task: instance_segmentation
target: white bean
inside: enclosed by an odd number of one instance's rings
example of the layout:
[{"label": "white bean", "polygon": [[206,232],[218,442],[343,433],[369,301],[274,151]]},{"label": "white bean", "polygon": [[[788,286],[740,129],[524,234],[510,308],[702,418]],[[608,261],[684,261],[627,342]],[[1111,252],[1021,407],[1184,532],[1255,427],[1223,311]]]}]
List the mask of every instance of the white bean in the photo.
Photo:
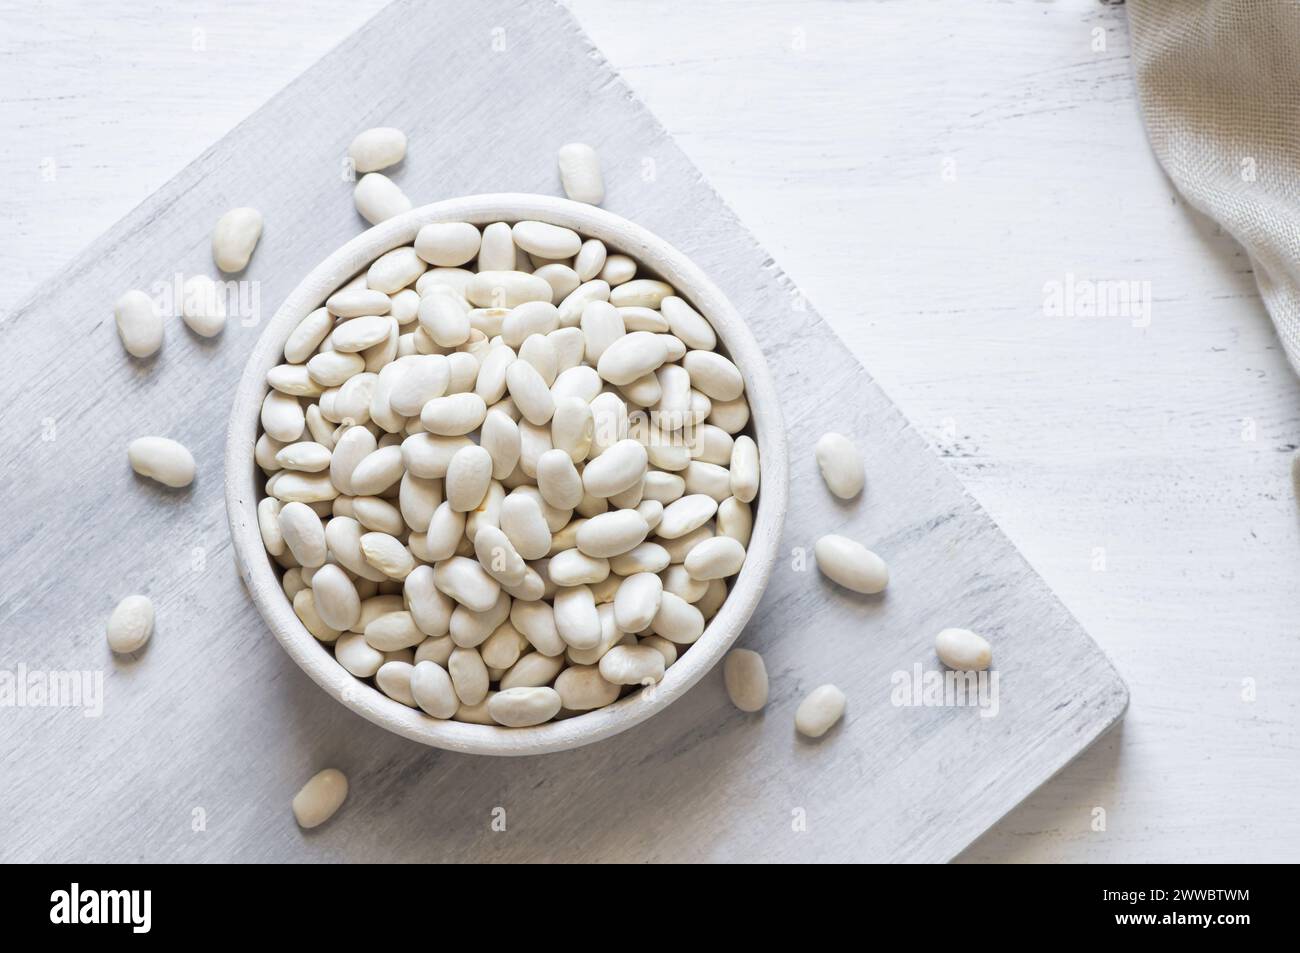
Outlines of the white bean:
[{"label": "white bean", "polygon": [[631,280],[635,277],[637,269],[636,262],[628,256],[619,254],[608,255],[599,277],[613,287]]},{"label": "white bean", "polygon": [[545,656],[554,657],[562,655],[567,645],[560,636],[556,627],[553,608],[550,604],[540,601],[524,602],[516,600],[511,607],[510,620],[512,624],[538,652]]},{"label": "white bean", "polygon": [[583,499],[583,482],[569,454],[561,449],[551,449],[541,455],[537,464],[537,484],[543,498],[550,505],[559,509],[573,509]]},{"label": "white bean", "polygon": [[418,565],[406,576],[403,587],[404,601],[414,623],[426,636],[441,637],[448,633],[455,604],[452,599],[436,588],[434,568],[428,565]]},{"label": "white bean", "polygon": [[726,655],[723,668],[724,682],[729,698],[738,709],[745,712],[759,711],[766,705],[769,692],[769,682],[763,658],[756,652],[745,649],[734,649]]},{"label": "white bean", "polygon": [[465,294],[470,303],[481,308],[513,308],[527,302],[538,301],[549,302],[552,294],[550,286],[544,279],[524,272],[508,271],[479,271],[468,281]]},{"label": "white bean", "polygon": [[502,222],[488,224],[483,230],[481,244],[477,263],[479,272],[490,271],[510,271],[516,268],[517,256],[510,225]]},{"label": "white bean", "polygon": [[280,509],[277,519],[281,535],[288,549],[301,566],[310,568],[323,566],[327,551],[324,527],[320,518],[308,504],[296,501],[287,503]]},{"label": "white bean", "polygon": [[705,620],[699,609],[672,592],[664,591],[662,595],[659,609],[651,624],[652,631],[676,644],[692,644],[702,635],[705,625]]},{"label": "white bean", "polygon": [[545,380],[533,365],[524,360],[516,359],[507,367],[505,378],[511,397],[525,419],[536,426],[548,423],[554,414],[555,406],[554,398]]},{"label": "white bean", "polygon": [[582,284],[562,300],[558,307],[560,327],[573,327],[579,325],[580,317],[587,304],[593,301],[608,301],[611,289],[608,283],[599,279],[593,279]]},{"label": "white bean", "polygon": [[127,352],[137,358],[147,357],[157,352],[162,344],[164,332],[163,320],[156,307],[153,299],[140,290],[131,290],[126,292],[117,300],[114,311],[117,330]]},{"label": "white bean", "polygon": [[473,444],[467,437],[447,437],[420,432],[404,439],[401,445],[401,451],[404,464],[408,471],[423,478],[442,479],[446,477],[451,461],[456,453]]},{"label": "white bean", "polygon": [[473,332],[468,305],[456,294],[436,292],[422,296],[416,315],[420,325],[438,347],[459,347],[469,340]]},{"label": "white bean", "polygon": [[584,586],[602,582],[610,575],[608,560],[588,556],[575,548],[562,551],[551,558],[547,567],[549,577],[554,584],[561,587]]},{"label": "white bean", "polygon": [[744,547],[748,547],[752,535],[753,525],[752,507],[732,496],[720,504],[717,515],[717,531],[719,535],[734,538]]},{"label": "white bean", "polygon": [[224,293],[208,275],[196,274],[186,280],[182,289],[181,316],[187,326],[198,335],[205,337],[212,337],[223,331],[226,321],[226,305]]},{"label": "white bean", "polygon": [[717,511],[718,503],[711,497],[701,494],[691,494],[673,501],[665,506],[663,516],[655,532],[658,537],[668,540],[679,539],[699,528],[709,521]]},{"label": "white bean", "polygon": [[846,436],[834,432],[824,434],[816,444],[815,457],[824,481],[833,494],[842,499],[851,499],[861,492],[865,481],[863,462],[860,454],[853,442]]},{"label": "white bean", "polygon": [[134,439],[128,446],[128,458],[131,466],[135,472],[170,487],[177,488],[185,487],[191,484],[197,471],[193,455],[181,444],[171,439],[157,436],[146,436]]},{"label": "white bean", "polygon": [[[475,393],[466,392],[428,399],[419,414],[421,423],[429,433],[445,436],[461,436],[479,429],[486,417],[487,407],[482,398]],[[492,471],[495,475],[496,463],[494,458]]]},{"label": "white bean", "polygon": [[499,583],[490,577],[478,562],[461,556],[454,556],[438,563],[434,568],[434,579],[438,589],[468,609],[481,612],[491,609],[496,602],[500,591]]},{"label": "white bean", "polygon": [[285,503],[292,502],[316,503],[332,500],[338,496],[338,491],[331,483],[326,473],[301,473],[293,471],[280,471],[267,481],[266,492]]},{"label": "white bean", "polygon": [[594,665],[573,665],[563,670],[556,679],[554,687],[560,698],[564,709],[570,711],[589,711],[604,707],[616,701],[619,695],[619,686],[606,681],[601,675],[598,667]]},{"label": "white bean", "polygon": [[634,439],[625,439],[617,442],[588,463],[582,474],[584,487],[587,493],[604,498],[612,497],[630,488],[644,477],[648,460],[646,448]]},{"label": "white bean", "polygon": [[356,172],[363,173],[375,172],[397,164],[404,159],[407,147],[407,137],[401,130],[390,127],[376,127],[363,131],[354,138],[348,148],[348,155]]},{"label": "white bean", "polygon": [[889,569],[881,558],[857,542],[842,536],[831,534],[818,539],[814,548],[818,568],[831,580],[844,587],[860,593],[873,594],[883,591],[889,583]]},{"label": "white bean", "polygon": [[226,273],[238,273],[245,269],[262,233],[263,221],[261,213],[254,208],[243,207],[230,210],[220,217],[214,229],[212,237],[212,251],[214,260],[219,269]]},{"label": "white bean", "polygon": [[304,363],[329,334],[333,326],[333,319],[327,308],[319,308],[307,315],[290,334],[285,345],[284,352],[285,360],[294,363]]},{"label": "white bean", "polygon": [[411,201],[391,179],[379,172],[372,172],[363,176],[354,188],[354,204],[359,214],[373,225],[409,211],[412,206]]},{"label": "white bean", "polygon": [[710,351],[716,347],[717,341],[716,335],[708,321],[679,296],[671,295],[664,298],[659,306],[673,334],[684,342],[686,346],[692,349]]},{"label": "white bean", "polygon": [[575,273],[580,282],[588,281],[597,277],[604,267],[608,256],[607,249],[603,242],[597,239],[589,239],[583,242],[574,260],[573,267]]},{"label": "white bean", "polygon": [[822,736],[842,718],[846,705],[846,696],[837,686],[827,684],[814,689],[798,706],[795,717],[795,725],[799,733],[811,738],[818,738]]},{"label": "white bean", "polygon": [[594,434],[594,419],[589,402],[577,396],[565,396],[555,399],[555,409],[551,421],[551,438],[554,447],[567,453],[575,464],[585,460],[590,450]]},{"label": "white bean", "polygon": [[482,503],[492,479],[493,461],[488,452],[480,446],[470,444],[456,451],[448,465],[445,480],[446,499],[453,511],[466,512],[473,510]]},{"label": "white bean", "polygon": [[385,491],[399,480],[406,471],[402,447],[389,445],[378,448],[361,459],[352,470],[347,481],[352,495],[377,495]]},{"label": "white bean", "polygon": [[570,229],[538,221],[522,221],[515,224],[512,229],[512,239],[517,247],[532,255],[542,258],[555,260],[569,258],[575,256],[582,246],[582,239],[577,233]]},{"label": "white bean", "polygon": [[729,577],[739,572],[745,560],[746,550],[740,542],[728,536],[718,536],[699,543],[689,551],[684,560],[684,568],[692,578],[704,581]]},{"label": "white bean", "polygon": [[[334,644],[335,658],[345,669],[358,678],[368,678],[373,676],[385,660],[383,652],[367,643],[364,634],[349,632],[339,636]],[[310,590],[304,590],[298,596],[310,595]]]},{"label": "white bean", "polygon": [[611,292],[609,301],[617,307],[639,307],[658,308],[664,299],[675,294],[673,287],[665,282],[655,279],[644,278],[631,280],[617,285]]},{"label": "white bean", "polygon": [[348,781],[343,773],[330,767],[316,774],[302,787],[292,800],[292,809],[298,825],[305,829],[312,829],[324,823],[337,812],[346,799],[348,792]]},{"label": "white bean", "polygon": [[626,334],[623,318],[618,309],[605,301],[592,301],[583,308],[580,320],[580,328],[584,336],[585,360],[592,365],[597,365],[600,358],[608,348]]},{"label": "white bean", "polygon": [[669,553],[661,546],[651,542],[645,542],[635,547],[629,552],[610,558],[611,571],[618,575],[629,577],[641,572],[657,573],[667,568],[670,563]]},{"label": "white bean", "polygon": [[384,253],[371,264],[366,274],[366,286],[371,289],[392,294],[414,283],[428,267],[411,246],[402,246]]},{"label": "white bean", "polygon": [[609,650],[600,660],[599,669],[601,676],[612,684],[621,685],[646,685],[658,683],[663,677],[665,671],[664,656],[653,647],[618,645]]},{"label": "white bean", "polygon": [[579,649],[589,649],[599,644],[601,637],[601,624],[591,590],[585,584],[557,590],[553,605],[556,630],[567,645]]},{"label": "white bean", "polygon": [[691,459],[684,470],[685,490],[687,494],[702,494],[710,497],[719,503],[733,496],[733,471],[725,467]]},{"label": "white bean", "polygon": [[413,698],[419,707],[434,718],[449,719],[454,716],[459,705],[459,700],[450,676],[442,666],[431,660],[422,660],[415,665],[411,677],[410,686]]},{"label": "white bean", "polygon": [[508,727],[526,727],[541,724],[553,718],[560,710],[562,703],[559,693],[548,687],[516,687],[500,691],[488,701],[488,710],[493,720]]},{"label": "white bean", "polygon": [[268,371],[266,380],[269,386],[281,392],[292,396],[311,397],[320,396],[324,389],[319,381],[313,378],[306,367],[301,365],[283,364],[275,367]]},{"label": "white bean", "polygon": [[364,629],[364,637],[367,644],[382,653],[412,647],[421,643],[427,635],[415,624],[409,611],[402,610],[383,613],[367,622]]},{"label": "white bean", "polygon": [[730,469],[730,487],[732,495],[742,502],[749,503],[757,496],[760,477],[759,455],[757,445],[753,439],[746,435],[739,435],[734,441]]},{"label": "white bean", "polygon": [[498,526],[484,525],[478,528],[474,538],[475,553],[479,562],[487,572],[503,586],[515,586],[522,583],[526,574],[527,566],[505,533]]},{"label": "white bean", "polygon": [[376,684],[385,695],[402,704],[412,707],[417,707],[411,691],[411,679],[414,667],[411,663],[404,660],[390,660],[381,665],[375,676]]},{"label": "white bean", "polygon": [[154,607],[149,597],[142,595],[131,595],[120,601],[115,607],[110,615],[107,625],[107,641],[112,652],[124,654],[137,651],[145,645],[152,635],[155,617]]},{"label": "white bean", "polygon": [[371,315],[383,315],[391,311],[392,301],[386,293],[363,287],[346,287],[331,295],[326,301],[326,307],[329,312],[342,318],[350,318]]},{"label": "white bean", "polygon": [[649,526],[641,515],[632,509],[623,509],[600,514],[591,518],[577,530],[576,547],[588,556],[609,558],[628,552],[644,541],[649,532]]},{"label": "white bean", "polygon": [[597,362],[596,369],[602,379],[616,385],[628,385],[658,369],[668,358],[667,346],[660,336],[649,332],[637,331],[618,338],[606,347]]},{"label": "white bean", "polygon": [[338,387],[354,376],[365,371],[365,359],[361,354],[338,351],[328,351],[315,355],[309,359],[305,366],[308,374],[315,382],[325,388]]},{"label": "white bean", "polygon": [[337,326],[330,335],[334,350],[349,353],[360,352],[383,342],[387,339],[395,322],[391,317],[372,315],[350,319]]},{"label": "white bean", "polygon": [[367,562],[390,578],[402,581],[415,567],[414,557],[403,543],[393,536],[380,532],[370,532],[362,535],[360,541],[361,551]]},{"label": "white bean", "polygon": [[457,695],[461,703],[467,705],[477,705],[486,699],[490,683],[489,673],[478,650],[474,648],[456,647],[449,657],[447,668]]},{"label": "white bean", "polygon": [[939,632],[935,640],[936,652],[943,663],[951,669],[970,671],[981,671],[987,669],[991,662],[991,648],[987,640],[970,630],[957,628],[946,628]]},{"label": "white bean", "polygon": [[568,143],[559,149],[557,158],[562,186],[567,197],[575,201],[598,205],[604,200],[605,192],[598,155],[592,147],[583,143]]},{"label": "white bean", "polygon": [[366,427],[350,427],[340,436],[331,455],[329,472],[331,481],[343,493],[351,494],[351,477],[358,465],[378,448],[375,436]]},{"label": "white bean", "polygon": [[482,237],[477,227],[465,222],[432,223],[422,226],[417,234],[414,245],[416,252],[426,261],[435,266],[454,267],[466,264],[479,254]]},{"label": "white bean", "polygon": [[703,350],[687,351],[683,359],[683,365],[688,372],[693,386],[712,400],[719,401],[731,401],[739,398],[743,392],[744,386],[743,379],[738,368],[727,358],[713,351]]},{"label": "white bean", "polygon": [[329,627],[341,631],[349,630],[360,619],[361,605],[356,586],[342,568],[332,563],[328,563],[321,566],[312,578],[311,586],[316,610],[320,617]]},{"label": "white bean", "polygon": [[650,626],[659,611],[664,591],[661,578],[652,571],[644,571],[628,576],[619,586],[614,602],[614,616],[619,629],[625,632],[642,632]]}]

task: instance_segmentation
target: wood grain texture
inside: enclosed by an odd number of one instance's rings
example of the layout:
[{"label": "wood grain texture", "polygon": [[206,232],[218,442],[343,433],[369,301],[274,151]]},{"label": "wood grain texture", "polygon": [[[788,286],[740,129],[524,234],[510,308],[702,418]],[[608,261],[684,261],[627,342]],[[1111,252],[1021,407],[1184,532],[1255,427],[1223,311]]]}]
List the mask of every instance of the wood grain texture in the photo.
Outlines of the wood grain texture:
[{"label": "wood grain texture", "polygon": [[[1300,429],[1300,389],[1281,356],[1241,251],[1204,220],[1188,214],[1150,156],[1133,96],[1124,8],[1088,0],[956,0],[931,4],[766,0],[669,4],[654,0],[574,0],[569,4],[600,49],[854,352],[1125,673],[1135,698],[1121,729],[1107,735],[964,854],[972,860],[1288,860],[1300,854],[1300,824],[1291,808],[1300,747],[1296,643],[1299,534],[1286,464]],[[12,187],[0,195],[0,311],[6,310],[382,6],[385,0],[319,0],[309,5],[207,0],[131,9],[75,0],[31,4],[0,0],[0,125],[11,134],[0,165]],[[1149,329],[1113,319],[1042,319],[1041,285],[1068,273],[1151,280],[1158,304]],[[110,597],[100,596],[68,637],[97,648]],[[41,451],[36,427],[5,422],[22,454]],[[66,327],[93,325],[104,309],[83,307],[62,318]],[[957,159],[955,181],[941,177],[946,157]],[[1094,830],[1095,808],[1107,811],[1107,829]],[[203,30],[207,48],[193,49],[193,30]]]},{"label": "wood grain texture", "polygon": [[[706,184],[669,137],[600,60],[570,18],[555,7],[502,3],[392,6],[97,242],[49,289],[3,324],[7,404],[19,422],[55,418],[56,436],[5,460],[13,541],[0,566],[12,579],[34,579],[6,611],[7,653],[34,669],[108,667],[104,717],[34,708],[9,710],[2,760],[25,767],[8,780],[0,837],[7,858],[636,860],[947,859],[1064,764],[1120,713],[1127,695],[1106,660]],[[325,697],[280,651],[240,589],[226,549],[219,474],[225,404],[256,329],[233,325],[218,342],[195,341],[174,323],[160,356],[140,365],[123,359],[107,314],[111,293],[178,272],[207,268],[209,223],[236,202],[261,207],[269,224],[245,279],[257,284],[267,314],[311,266],[358,229],[338,160],[355,129],[385,121],[408,130],[415,145],[398,178],[417,199],[498,189],[554,190],[554,147],[572,138],[590,141],[605,159],[608,204],[681,248],[730,296],[769,356],[791,434],[792,459],[807,464],[792,480],[786,563],[778,568],[743,643],[764,650],[775,689],[765,714],[746,717],[729,706],[717,671],[669,710],[622,735],[586,749],[509,762],[431,752],[373,728]],[[934,664],[933,633],[956,620],[987,632],[997,646],[1001,714],[985,720],[973,709],[896,707],[891,702],[891,673]],[[896,584],[883,598],[859,598],[828,585],[804,557],[816,534],[834,529],[867,539],[891,562]],[[870,467],[871,492],[856,506],[835,503],[811,476],[811,441],[831,426],[884,453]],[[130,475],[120,449],[140,431],[167,433],[193,448],[202,474],[189,492],[164,492]],[[155,639],[135,662],[109,661],[95,618],[137,587],[154,596],[160,621]],[[284,808],[299,783],[325,764],[341,767],[353,779],[351,801],[332,825],[303,837]],[[794,738],[793,707],[817,683],[834,680],[851,696],[845,722],[818,744]],[[491,141],[495,116],[545,116],[540,128],[465,162],[466,141]],[[511,68],[484,85],[476,69],[492,51],[491,22],[507,22]],[[56,566],[72,542],[90,555],[84,572],[32,578],[29,567]],[[69,340],[59,317],[81,307],[104,314],[82,337]],[[496,807],[510,818],[505,837],[489,828]],[[59,530],[51,525],[49,500],[76,501],[60,510]],[[196,807],[208,820],[201,834],[190,829]],[[86,380],[95,381],[96,401],[84,403]]]}]

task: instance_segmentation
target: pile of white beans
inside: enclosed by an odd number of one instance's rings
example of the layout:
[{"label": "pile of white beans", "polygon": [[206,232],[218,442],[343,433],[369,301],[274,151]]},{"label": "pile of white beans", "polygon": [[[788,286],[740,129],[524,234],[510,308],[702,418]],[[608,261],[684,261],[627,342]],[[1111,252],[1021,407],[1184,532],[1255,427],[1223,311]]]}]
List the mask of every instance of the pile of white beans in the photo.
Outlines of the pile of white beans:
[{"label": "pile of white beans", "polygon": [[569,229],[533,220],[477,226],[461,222],[425,225],[410,245],[387,252],[300,322],[285,344],[284,362],[270,370],[255,458],[267,478],[257,517],[266,551],[284,568],[283,587],[302,623],[348,671],[398,701],[437,718],[520,728],[610,705],[624,693],[656,684],[717,613],[746,558],[759,482],[759,447],[745,431],[750,415],[741,372],[722,352],[710,323],[665,282],[642,274],[639,263]]}]

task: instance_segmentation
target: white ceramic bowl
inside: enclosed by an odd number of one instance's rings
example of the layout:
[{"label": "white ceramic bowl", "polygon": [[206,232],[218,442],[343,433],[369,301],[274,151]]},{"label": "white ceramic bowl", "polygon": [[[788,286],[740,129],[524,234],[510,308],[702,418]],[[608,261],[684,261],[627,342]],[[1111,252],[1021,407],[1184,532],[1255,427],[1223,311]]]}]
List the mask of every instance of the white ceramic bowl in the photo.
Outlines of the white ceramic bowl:
[{"label": "white ceramic bowl", "polygon": [[[449,200],[421,207],[369,229],[329,256],[296,286],[259,337],[238,387],[228,429],[226,456],[226,500],[236,559],[250,594],[274,634],[292,658],[334,698],[367,719],[411,740],[449,750],[490,755],[526,755],[569,749],[613,735],[661,711],[692,687],[723,655],[747,623],[762,594],[776,557],[787,497],[787,456],[782,418],[764,357],[745,323],[718,288],[680,252],[641,227],[599,208],[553,197],[527,194],[489,194]],[[725,601],[698,641],[680,656],[653,691],[634,692],[605,708],[528,728],[507,728],[438,720],[399,703],[354,677],[335,661],[331,649],[314,638],[296,616],[261,541],[255,512],[262,484],[253,457],[268,369],[282,362],[284,341],[304,316],[322,305],[326,297],[384,252],[411,243],[420,227],[430,222],[465,221],[477,224],[539,220],[573,229],[637,260],[645,268],[669,282],[713,324],[723,348],[741,370],[751,411],[750,431],[760,448],[761,484],[748,556]]]}]

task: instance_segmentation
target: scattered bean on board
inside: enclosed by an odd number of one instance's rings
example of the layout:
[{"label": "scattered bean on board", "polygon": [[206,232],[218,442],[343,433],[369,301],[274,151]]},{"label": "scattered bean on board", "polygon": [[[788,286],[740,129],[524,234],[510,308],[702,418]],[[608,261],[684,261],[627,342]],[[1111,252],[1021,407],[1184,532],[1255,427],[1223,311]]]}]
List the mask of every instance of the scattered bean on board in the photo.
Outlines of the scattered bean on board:
[{"label": "scattered bean on board", "polygon": [[342,805],[348,794],[348,782],[346,776],[337,769],[329,768],[319,772],[306,782],[292,800],[292,809],[298,824],[305,829],[315,828],[330,819]]}]

